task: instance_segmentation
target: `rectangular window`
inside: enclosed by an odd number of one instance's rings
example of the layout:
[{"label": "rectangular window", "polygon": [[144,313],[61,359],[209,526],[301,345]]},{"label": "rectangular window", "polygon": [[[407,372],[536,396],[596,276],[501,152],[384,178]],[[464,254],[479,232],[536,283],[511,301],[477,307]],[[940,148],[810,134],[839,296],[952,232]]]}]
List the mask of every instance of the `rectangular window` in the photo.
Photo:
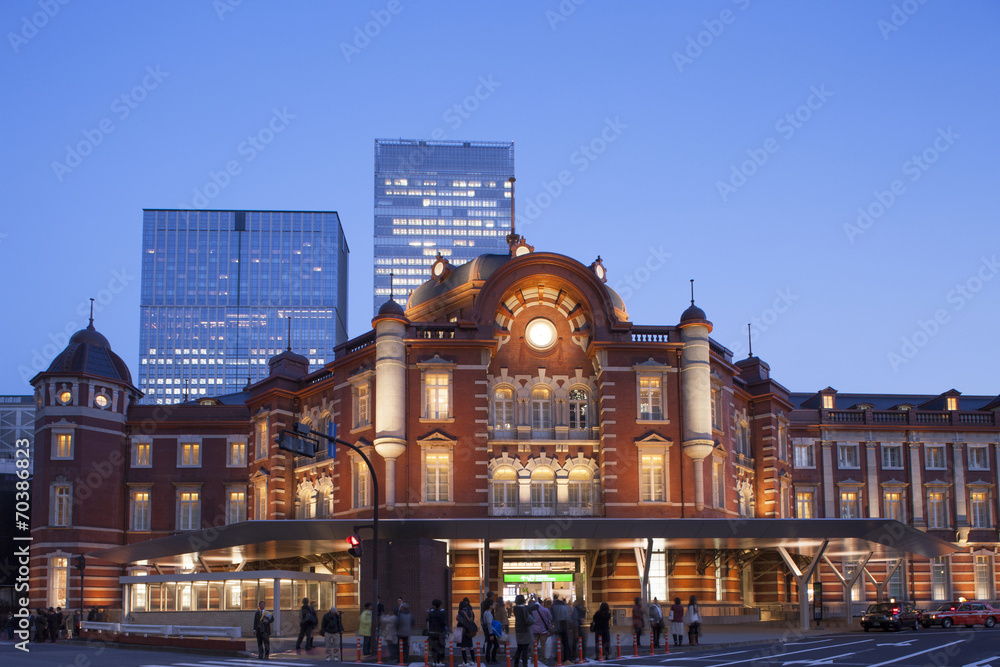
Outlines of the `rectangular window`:
[{"label": "rectangular window", "polygon": [[927,518],[928,528],[935,529],[943,529],[948,527],[948,510],[946,493],[942,491],[932,491],[927,493]]},{"label": "rectangular window", "polygon": [[69,485],[61,484],[54,484],[52,487],[52,526],[67,527],[71,525],[71,491]]},{"label": "rectangular window", "polygon": [[970,524],[972,528],[992,528],[989,495],[986,491],[974,491],[970,493]]},{"label": "rectangular window", "polygon": [[[859,576],[851,590],[851,602],[857,602],[862,599],[863,579]],[[848,582],[853,578],[860,568],[860,564],[853,562],[844,563],[844,577]]]},{"label": "rectangular window", "polygon": [[51,459],[73,459],[73,434],[64,432],[55,432],[53,435],[53,445]]},{"label": "rectangular window", "polygon": [[246,443],[243,441],[230,441],[228,444],[227,467],[244,467],[247,465],[246,456]]},{"label": "rectangular window", "polygon": [[665,502],[664,473],[664,456],[660,454],[642,454],[640,458],[640,477],[641,494],[640,501],[645,502]]},{"label": "rectangular window", "polygon": [[883,469],[903,469],[902,449],[902,445],[888,445],[882,444],[882,465]]},{"label": "rectangular window", "polygon": [[266,418],[256,422],[256,444],[255,459],[267,459],[269,455],[269,428]]},{"label": "rectangular window", "polygon": [[151,442],[145,442],[139,441],[132,443],[132,466],[138,468],[146,468],[151,467]]},{"label": "rectangular window", "polygon": [[838,448],[838,467],[842,469],[855,469],[859,468],[859,447],[856,442],[851,444],[840,444]]},{"label": "rectangular window", "polygon": [[425,478],[426,502],[446,502],[450,500],[449,489],[450,455],[446,453],[427,453],[426,458]]},{"label": "rectangular window", "polygon": [[951,600],[949,566],[947,557],[939,557],[932,560],[931,564],[932,586],[932,600]]},{"label": "rectangular window", "polygon": [[815,518],[815,507],[814,505],[815,491],[798,491],[796,494],[796,516],[800,519],[810,519]]},{"label": "rectangular window", "polygon": [[254,486],[255,498],[255,513],[254,518],[257,520],[263,520],[268,518],[268,496],[266,483],[259,483]]},{"label": "rectangular window", "polygon": [[884,494],[884,510],[886,519],[901,521],[905,521],[903,510],[904,509],[903,500],[903,493],[900,491],[886,491]]},{"label": "rectangular window", "polygon": [[[667,562],[666,553],[662,551],[654,551],[651,555],[650,563],[649,582],[649,594],[651,598],[655,598],[661,601],[661,607],[663,602],[667,600],[668,589],[667,584]],[[667,607],[664,606],[662,610],[665,618],[667,615]]]},{"label": "rectangular window", "polygon": [[779,460],[784,461],[788,461],[787,434],[787,425],[783,423],[778,423],[778,436],[777,451]]},{"label": "rectangular window", "polygon": [[822,395],[822,408],[828,410],[834,409],[834,395]]},{"label": "rectangular window", "polygon": [[713,486],[713,497],[715,501],[715,507],[725,508],[725,493],[724,466],[723,462],[716,459],[713,463],[713,476],[712,480]]},{"label": "rectangular window", "polygon": [[433,373],[429,372],[424,375],[425,391],[425,419],[450,419],[450,373]]},{"label": "rectangular window", "polygon": [[989,470],[989,465],[987,455],[987,448],[983,446],[970,446],[968,449],[968,464],[970,470]]},{"label": "rectangular window", "polygon": [[353,428],[362,428],[370,425],[369,392],[369,385],[366,383],[353,386]]},{"label": "rectangular window", "polygon": [[243,490],[230,490],[227,495],[227,523],[232,524],[246,521],[246,492]]},{"label": "rectangular window", "polygon": [[779,495],[780,501],[779,514],[779,518],[785,518],[788,516],[789,508],[789,489],[786,484],[782,483]]},{"label": "rectangular window", "polygon": [[711,392],[711,403],[712,427],[716,430],[721,430],[721,418],[720,414],[721,410],[720,401],[720,390],[713,388]]},{"label": "rectangular window", "polygon": [[131,513],[130,521],[132,531],[149,531],[151,528],[150,524],[151,518],[151,492],[147,489],[141,490],[133,490],[131,493]]},{"label": "rectangular window", "polygon": [[946,469],[944,446],[942,445],[928,445],[925,449],[925,465],[926,469]]},{"label": "rectangular window", "polygon": [[992,556],[977,555],[975,563],[975,575],[976,597],[981,600],[993,600],[993,577]]},{"label": "rectangular window", "polygon": [[646,376],[640,376],[638,380],[639,386],[639,420],[663,420],[661,386],[661,379],[658,377]]},{"label": "rectangular window", "polygon": [[61,607],[66,608],[68,604],[68,583],[69,561],[68,557],[61,557],[53,557],[49,559],[48,586],[48,605],[51,607]]},{"label": "rectangular window", "polygon": [[369,472],[366,464],[359,460],[354,462],[353,467],[353,508],[360,508],[367,507],[370,505],[369,494]]},{"label": "rectangular window", "polygon": [[904,565],[900,564],[889,580],[887,588],[889,597],[898,601],[906,599],[905,590]]},{"label": "rectangular window", "polygon": [[848,519],[853,519],[860,518],[860,503],[859,499],[860,493],[856,490],[845,490],[840,492],[840,498],[841,518]]},{"label": "rectangular window", "polygon": [[197,530],[200,526],[200,491],[194,490],[179,490],[178,509],[178,530]]},{"label": "rectangular window", "polygon": [[196,442],[183,442],[179,444],[179,456],[178,467],[200,467],[201,463],[200,454],[200,443]]},{"label": "rectangular window", "polygon": [[794,446],[794,466],[797,468],[815,468],[814,448],[812,443],[796,443]]}]

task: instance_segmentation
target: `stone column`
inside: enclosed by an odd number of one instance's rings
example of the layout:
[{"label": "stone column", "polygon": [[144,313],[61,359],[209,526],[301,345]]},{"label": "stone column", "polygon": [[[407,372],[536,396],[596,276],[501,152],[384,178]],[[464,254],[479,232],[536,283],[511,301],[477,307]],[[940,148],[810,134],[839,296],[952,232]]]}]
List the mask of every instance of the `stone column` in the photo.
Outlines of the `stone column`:
[{"label": "stone column", "polygon": [[[405,346],[404,342],[405,322],[394,318],[382,317],[376,319],[376,359],[375,366],[376,386],[375,435],[374,446],[377,453],[385,459],[385,508],[391,511],[395,503],[395,459],[406,451],[405,409],[406,379]],[[378,503],[377,497],[373,502]]]},{"label": "stone column", "polygon": [[836,488],[834,484],[833,473],[833,442],[824,440],[820,442],[822,460],[823,472],[824,514],[824,518],[836,518],[836,498],[835,494]]},{"label": "stone column", "polygon": [[699,512],[705,507],[704,461],[714,449],[714,442],[711,421],[711,387],[709,334],[712,326],[704,320],[681,324],[681,337],[683,344],[681,363],[681,397],[683,416],[683,452],[693,461],[695,509]]},{"label": "stone column", "polygon": [[881,516],[880,509],[880,496],[878,480],[877,444],[873,442],[865,442],[866,456],[866,471],[868,491],[868,500],[869,518],[878,518]]}]

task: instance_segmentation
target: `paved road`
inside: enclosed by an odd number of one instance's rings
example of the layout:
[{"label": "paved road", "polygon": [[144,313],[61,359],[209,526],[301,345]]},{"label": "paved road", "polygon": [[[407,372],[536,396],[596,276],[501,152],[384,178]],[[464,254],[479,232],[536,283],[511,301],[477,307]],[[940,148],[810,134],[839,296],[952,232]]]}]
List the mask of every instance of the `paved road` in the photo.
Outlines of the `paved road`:
[{"label": "paved road", "polygon": [[[723,648],[700,647],[672,653],[608,661],[607,667],[733,667],[751,664],[755,667],[813,667],[826,665],[840,667],[1000,667],[1000,629],[958,629],[895,633],[845,633],[820,636],[807,636],[782,642]],[[266,662],[250,658],[223,657],[201,654],[109,648],[98,644],[66,643],[31,645],[30,654],[16,650],[12,643],[4,642],[0,649],[0,667],[247,667],[266,664],[272,667],[305,667],[325,664],[320,650],[311,655],[283,653]],[[420,661],[412,667],[423,667]]]}]

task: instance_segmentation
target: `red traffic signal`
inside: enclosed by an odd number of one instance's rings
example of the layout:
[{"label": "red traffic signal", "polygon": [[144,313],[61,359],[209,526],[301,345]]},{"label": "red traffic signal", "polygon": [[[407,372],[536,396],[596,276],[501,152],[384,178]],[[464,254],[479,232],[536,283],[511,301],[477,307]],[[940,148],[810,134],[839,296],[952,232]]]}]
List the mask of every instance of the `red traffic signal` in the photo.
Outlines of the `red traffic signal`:
[{"label": "red traffic signal", "polygon": [[356,558],[360,557],[362,553],[362,544],[360,538],[355,534],[348,537],[347,540],[350,547],[348,550],[349,555]]}]

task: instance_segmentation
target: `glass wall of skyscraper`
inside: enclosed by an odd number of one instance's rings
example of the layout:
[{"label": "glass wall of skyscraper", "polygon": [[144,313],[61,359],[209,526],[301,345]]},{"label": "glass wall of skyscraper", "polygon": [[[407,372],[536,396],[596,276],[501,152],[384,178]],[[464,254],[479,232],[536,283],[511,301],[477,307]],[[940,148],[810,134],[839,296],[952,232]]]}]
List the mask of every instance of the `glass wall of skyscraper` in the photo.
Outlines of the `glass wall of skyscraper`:
[{"label": "glass wall of skyscraper", "polygon": [[391,294],[404,308],[411,291],[430,277],[429,268],[439,253],[455,267],[485,253],[507,253],[506,237],[511,229],[511,185],[507,180],[514,175],[514,148],[512,142],[425,141],[394,139],[375,139],[374,234],[374,313],[390,296],[390,273],[394,274]]},{"label": "glass wall of skyscraper", "polygon": [[347,340],[348,248],[337,212],[161,210],[145,209],[143,220],[143,255],[141,276],[139,386],[147,403],[167,404],[189,399],[237,392],[268,374],[267,359],[289,347],[287,318],[291,317],[291,350],[307,357],[312,365],[332,361],[334,348]]}]

